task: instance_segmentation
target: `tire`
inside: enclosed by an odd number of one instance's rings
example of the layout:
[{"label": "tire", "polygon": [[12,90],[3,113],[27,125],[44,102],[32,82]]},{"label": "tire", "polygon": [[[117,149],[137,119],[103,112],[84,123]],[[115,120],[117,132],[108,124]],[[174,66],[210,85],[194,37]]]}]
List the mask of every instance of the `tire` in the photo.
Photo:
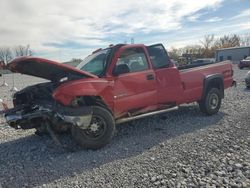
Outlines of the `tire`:
[{"label": "tire", "polygon": [[215,88],[211,88],[208,92],[203,100],[199,102],[199,105],[201,112],[205,113],[207,115],[211,115],[215,114],[219,111],[221,104],[222,97],[220,92],[219,89]]},{"label": "tire", "polygon": [[[102,107],[97,106],[93,106],[92,108],[93,110],[92,119],[88,129],[82,129],[76,126],[72,126],[71,131],[72,136],[79,145],[86,149],[98,149],[105,146],[105,145],[109,143],[113,136],[115,131],[115,123],[112,115],[109,111]],[[93,127],[90,126],[92,125]]]}]

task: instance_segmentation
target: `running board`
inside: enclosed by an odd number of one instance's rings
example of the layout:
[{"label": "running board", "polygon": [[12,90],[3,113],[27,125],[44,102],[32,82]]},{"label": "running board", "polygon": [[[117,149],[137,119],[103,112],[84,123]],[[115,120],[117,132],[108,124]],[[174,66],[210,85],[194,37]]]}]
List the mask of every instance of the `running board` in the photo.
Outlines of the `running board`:
[{"label": "running board", "polygon": [[175,110],[178,110],[178,106],[176,106],[174,107],[162,110],[155,111],[139,115],[130,117],[123,118],[116,120],[116,124],[118,124],[128,122],[134,120],[140,119],[146,117],[159,114]]}]

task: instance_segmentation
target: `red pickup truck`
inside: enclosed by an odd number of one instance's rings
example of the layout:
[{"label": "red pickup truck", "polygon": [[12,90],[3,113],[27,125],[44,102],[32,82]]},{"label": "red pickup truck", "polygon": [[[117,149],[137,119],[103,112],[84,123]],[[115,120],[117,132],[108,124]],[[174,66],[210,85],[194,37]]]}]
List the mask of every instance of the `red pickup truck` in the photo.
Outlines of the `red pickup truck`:
[{"label": "red pickup truck", "polygon": [[14,94],[13,102],[15,107],[5,112],[5,117],[8,124],[12,127],[25,129],[36,128],[38,134],[46,130],[53,135],[54,132],[70,131],[74,139],[82,146],[86,148],[95,149],[102,147],[108,143],[114,135],[115,125],[121,123],[136,119],[177,109],[179,105],[186,103],[198,102],[201,111],[207,115],[211,115],[217,113],[221,105],[221,101],[224,96],[224,90],[232,86],[234,82],[232,77],[233,75],[232,65],[229,61],[197,65],[189,65],[178,68],[171,61],[163,45],[159,44],[148,46],[141,44],[119,44],[103,49],[99,49],[95,51],[81,62],[77,68],[45,59],[32,57],[23,57],[15,59],[7,65],[12,72],[18,72],[24,74],[35,76],[50,80],[49,82],[43,83],[28,87]]}]

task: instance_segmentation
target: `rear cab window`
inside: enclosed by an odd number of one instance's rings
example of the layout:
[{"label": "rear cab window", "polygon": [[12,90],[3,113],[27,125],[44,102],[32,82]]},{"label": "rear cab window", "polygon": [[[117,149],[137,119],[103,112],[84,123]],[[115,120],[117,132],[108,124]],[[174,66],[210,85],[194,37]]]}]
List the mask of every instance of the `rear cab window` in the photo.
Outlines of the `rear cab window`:
[{"label": "rear cab window", "polygon": [[151,62],[154,69],[157,69],[169,67],[170,63],[170,60],[166,51],[163,45],[161,44],[155,44],[157,45],[152,45],[147,47],[148,52],[150,57]]}]

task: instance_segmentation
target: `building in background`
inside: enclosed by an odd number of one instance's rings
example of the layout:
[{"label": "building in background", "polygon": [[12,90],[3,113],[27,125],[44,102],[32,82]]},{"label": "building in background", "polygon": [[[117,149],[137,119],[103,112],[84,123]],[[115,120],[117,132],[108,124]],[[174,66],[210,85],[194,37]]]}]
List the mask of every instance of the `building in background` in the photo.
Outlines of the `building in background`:
[{"label": "building in background", "polygon": [[250,46],[245,46],[243,47],[236,47],[220,49],[216,50],[215,57],[217,62],[218,61],[230,60],[234,63],[239,63],[239,61],[247,57],[248,56],[250,56]]}]

